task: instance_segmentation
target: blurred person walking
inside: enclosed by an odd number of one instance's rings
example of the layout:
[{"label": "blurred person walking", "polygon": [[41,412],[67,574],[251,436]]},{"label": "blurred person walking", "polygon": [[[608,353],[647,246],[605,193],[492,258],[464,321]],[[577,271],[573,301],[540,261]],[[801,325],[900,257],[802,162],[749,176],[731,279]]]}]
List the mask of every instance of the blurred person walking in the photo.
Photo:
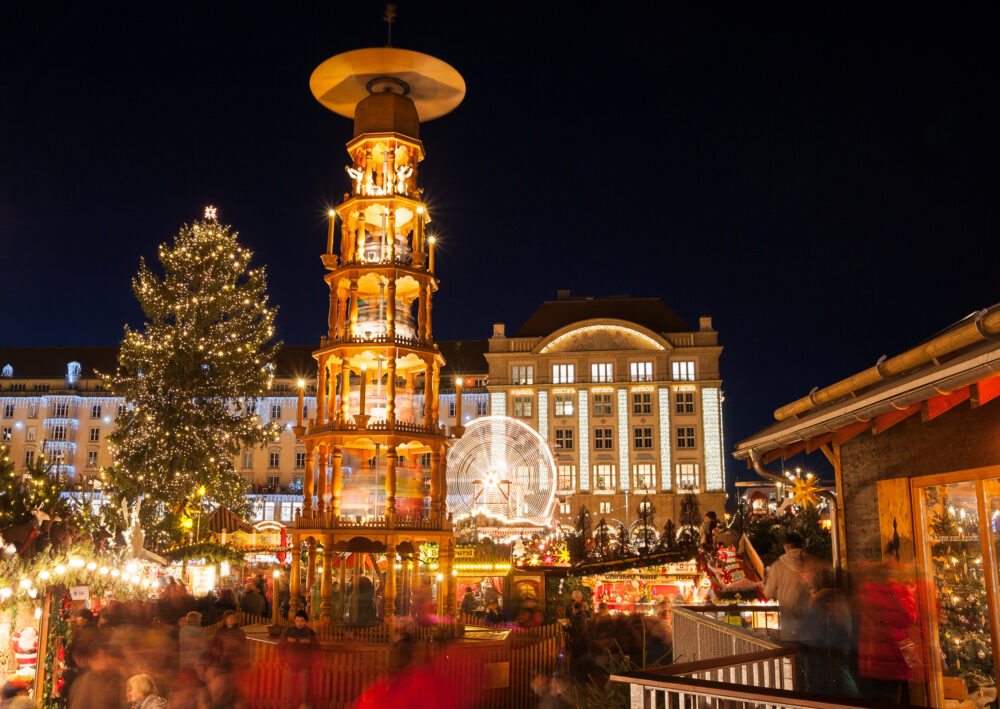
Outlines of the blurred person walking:
[{"label": "blurred person walking", "polygon": [[34,703],[29,696],[28,688],[25,684],[14,682],[7,682],[0,690],[0,709],[34,709]]},{"label": "blurred person walking", "polygon": [[212,654],[218,664],[228,672],[235,673],[240,673],[248,669],[250,664],[250,655],[248,643],[245,632],[239,627],[237,612],[229,610],[223,614],[222,625],[216,632],[211,641]]},{"label": "blurred person walking", "polygon": [[858,605],[860,617],[858,651],[859,671],[863,684],[863,697],[904,704],[909,702],[908,680],[913,676],[913,668],[919,664],[919,653],[908,637],[908,631],[917,619],[916,602],[910,590],[894,578],[885,564],[874,564],[864,570],[864,577],[858,589]]},{"label": "blurred person walking", "polygon": [[201,623],[201,614],[196,611],[191,611],[186,616],[186,623],[178,632],[178,666],[181,671],[190,670],[208,654],[208,641],[206,632]]},{"label": "blurred person walking", "polygon": [[125,709],[125,689],[124,682],[117,668],[121,665],[121,658],[116,656],[110,646],[99,642],[93,646],[87,661],[87,668],[74,683],[69,698],[68,709]]}]

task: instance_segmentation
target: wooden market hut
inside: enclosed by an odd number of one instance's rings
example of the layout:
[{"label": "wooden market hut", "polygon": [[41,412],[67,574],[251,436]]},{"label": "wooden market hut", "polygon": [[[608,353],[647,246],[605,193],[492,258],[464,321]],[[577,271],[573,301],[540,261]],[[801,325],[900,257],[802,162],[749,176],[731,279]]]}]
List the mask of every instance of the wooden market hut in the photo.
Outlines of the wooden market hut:
[{"label": "wooden market hut", "polygon": [[908,631],[922,649],[927,672],[915,673],[910,696],[915,702],[941,707],[982,705],[995,698],[1000,654],[1000,591],[996,580],[1000,549],[1000,402],[1000,304],[964,319],[906,352],[880,360],[869,368],[775,410],[777,422],[739,443],[735,455],[764,476],[773,476],[766,464],[803,453],[822,453],[834,467],[837,494],[829,496],[835,508],[835,558],[848,583],[857,582],[873,562],[885,562],[898,575],[915,582],[919,611],[917,624]]}]

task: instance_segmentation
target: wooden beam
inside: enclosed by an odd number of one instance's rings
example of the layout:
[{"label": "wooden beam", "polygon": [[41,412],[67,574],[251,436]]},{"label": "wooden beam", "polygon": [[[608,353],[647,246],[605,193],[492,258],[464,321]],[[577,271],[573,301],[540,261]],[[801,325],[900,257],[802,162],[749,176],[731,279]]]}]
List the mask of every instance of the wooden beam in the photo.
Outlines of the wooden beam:
[{"label": "wooden beam", "polygon": [[972,401],[972,408],[977,408],[1000,396],[1000,376],[994,376],[976,383],[970,387],[970,398]]},{"label": "wooden beam", "polygon": [[834,434],[834,441],[838,446],[844,443],[863,432],[870,429],[872,421],[860,421],[837,430]]},{"label": "wooden beam", "polygon": [[921,406],[919,402],[904,409],[891,411],[876,417],[872,427],[873,434],[878,434],[883,432],[898,423],[921,411]]},{"label": "wooden beam", "polygon": [[966,386],[956,390],[949,394],[944,394],[933,397],[926,401],[925,405],[922,409],[922,419],[925,423],[930,421],[970,398],[970,387]]},{"label": "wooden beam", "polygon": [[828,445],[833,439],[833,433],[829,433],[815,436],[807,440],[805,450],[807,454],[811,454],[817,450],[821,450],[823,446]]}]

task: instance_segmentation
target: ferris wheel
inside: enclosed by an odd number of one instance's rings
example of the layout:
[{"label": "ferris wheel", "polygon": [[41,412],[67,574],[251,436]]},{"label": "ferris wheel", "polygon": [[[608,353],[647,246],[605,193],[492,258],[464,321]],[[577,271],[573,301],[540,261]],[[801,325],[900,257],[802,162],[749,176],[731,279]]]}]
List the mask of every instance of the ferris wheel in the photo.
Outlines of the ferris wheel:
[{"label": "ferris wheel", "polygon": [[449,451],[447,460],[448,504],[456,519],[481,514],[506,522],[547,524],[552,512],[556,482],[555,460],[545,440],[532,428],[521,420],[505,416],[487,416],[477,418],[467,425],[462,436]]}]

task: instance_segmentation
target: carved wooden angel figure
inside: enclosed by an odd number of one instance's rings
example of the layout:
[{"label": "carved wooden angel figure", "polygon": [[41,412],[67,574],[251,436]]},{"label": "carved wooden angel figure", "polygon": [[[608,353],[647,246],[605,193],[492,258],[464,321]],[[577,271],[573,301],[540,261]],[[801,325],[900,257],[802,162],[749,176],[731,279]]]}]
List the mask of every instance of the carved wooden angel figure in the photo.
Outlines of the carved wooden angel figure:
[{"label": "carved wooden angel figure", "polygon": [[169,564],[166,559],[144,548],[144,532],[142,528],[139,514],[142,500],[140,495],[130,513],[126,499],[122,499],[122,505],[124,519],[129,526],[125,536],[129,548],[128,553],[129,558],[150,560],[163,565]]},{"label": "carved wooden angel figure", "polygon": [[395,192],[400,195],[407,196],[408,184],[408,180],[413,173],[413,168],[409,165],[404,165],[396,168],[396,185]]},{"label": "carved wooden angel figure", "polygon": [[360,194],[361,187],[364,174],[360,169],[350,166],[345,166],[345,169],[354,184],[354,194]]}]

